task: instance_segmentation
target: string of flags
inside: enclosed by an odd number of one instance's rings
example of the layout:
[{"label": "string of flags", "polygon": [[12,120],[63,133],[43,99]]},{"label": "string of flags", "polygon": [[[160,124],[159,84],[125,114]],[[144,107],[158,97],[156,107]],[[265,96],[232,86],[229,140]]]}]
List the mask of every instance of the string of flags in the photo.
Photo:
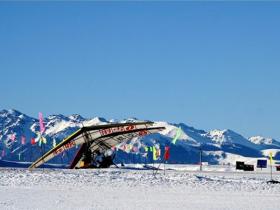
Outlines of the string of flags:
[{"label": "string of flags", "polygon": [[[42,144],[47,144],[47,140],[44,136],[46,129],[43,118],[43,114],[39,111],[39,123],[40,131],[36,132],[36,137],[28,137],[30,140],[30,144],[33,145],[38,144],[41,148]],[[160,148],[157,144],[152,146],[145,146],[144,149],[144,154],[147,156],[148,153],[151,152],[153,161],[159,160],[162,154]],[[111,148],[115,150],[120,149],[127,152],[139,153],[143,154],[143,149],[141,153],[141,147],[138,145],[125,144],[120,147]],[[181,136],[182,134],[182,130],[180,126],[176,131],[176,133],[174,137],[171,142],[171,143],[175,145],[177,141]],[[170,146],[166,145],[164,149],[163,159],[166,161],[170,159]],[[19,138],[22,146],[27,144],[27,136],[23,135]],[[15,133],[12,133],[9,137],[9,138],[12,142],[16,141],[17,138]],[[52,139],[52,146],[54,149],[57,145],[56,139]],[[2,150],[1,157],[5,157],[5,150]],[[18,157],[20,161],[21,157],[22,153],[18,153]],[[66,154],[62,154],[63,156]]]}]

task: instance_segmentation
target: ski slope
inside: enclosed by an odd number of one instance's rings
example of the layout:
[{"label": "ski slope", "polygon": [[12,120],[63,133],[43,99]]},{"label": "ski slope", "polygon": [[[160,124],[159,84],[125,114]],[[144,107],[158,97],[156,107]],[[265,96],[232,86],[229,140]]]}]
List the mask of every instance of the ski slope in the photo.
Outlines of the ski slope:
[{"label": "ski slope", "polygon": [[[84,170],[38,169],[31,171],[24,169],[0,168],[0,209],[211,209],[215,210],[220,209],[279,209],[280,195],[280,185],[273,185],[265,183],[270,179],[269,171],[245,172],[237,172],[230,168],[205,166],[205,172],[197,171],[197,166],[173,165],[167,165],[165,173],[161,170],[154,176],[152,170],[144,170],[140,165],[135,169],[116,169],[118,168]],[[280,176],[275,173],[274,178],[280,180]]]}]

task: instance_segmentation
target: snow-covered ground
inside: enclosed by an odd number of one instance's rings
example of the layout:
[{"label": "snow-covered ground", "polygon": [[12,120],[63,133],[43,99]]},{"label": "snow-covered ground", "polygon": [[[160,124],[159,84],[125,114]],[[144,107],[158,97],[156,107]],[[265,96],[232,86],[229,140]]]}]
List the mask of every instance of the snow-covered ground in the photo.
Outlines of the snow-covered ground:
[{"label": "snow-covered ground", "polygon": [[[269,170],[253,172],[236,172],[231,168],[204,166],[205,172],[196,171],[197,166],[182,166],[167,165],[165,174],[161,170],[154,176],[152,170],[130,169],[122,169],[112,168],[108,169],[74,170],[50,169],[37,169],[33,171],[29,171],[25,169],[18,169],[0,168],[0,209],[135,209],[239,209],[279,209],[280,195],[280,185],[273,185],[265,183],[270,179]],[[274,179],[280,180],[280,173],[275,172]]]}]

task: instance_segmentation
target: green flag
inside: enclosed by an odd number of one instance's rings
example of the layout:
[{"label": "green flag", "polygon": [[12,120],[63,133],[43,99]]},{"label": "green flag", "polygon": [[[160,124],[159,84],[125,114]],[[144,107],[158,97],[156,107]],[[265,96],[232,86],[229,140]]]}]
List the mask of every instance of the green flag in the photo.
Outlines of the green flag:
[{"label": "green flag", "polygon": [[148,152],[149,150],[149,149],[146,145],[145,147],[145,152]]},{"label": "green flag", "polygon": [[176,142],[180,137],[182,133],[182,130],[180,126],[177,130],[176,134],[173,140],[172,141],[173,144],[176,144]]},{"label": "green flag", "polygon": [[157,160],[157,150],[155,146],[151,147],[153,148],[153,159],[154,161]]}]

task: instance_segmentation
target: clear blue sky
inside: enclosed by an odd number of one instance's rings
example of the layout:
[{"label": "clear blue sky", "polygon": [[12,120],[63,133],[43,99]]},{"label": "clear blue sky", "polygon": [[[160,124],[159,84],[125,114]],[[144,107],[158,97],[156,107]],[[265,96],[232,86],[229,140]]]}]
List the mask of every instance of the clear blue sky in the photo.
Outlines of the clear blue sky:
[{"label": "clear blue sky", "polygon": [[141,119],[162,120],[176,123],[183,122],[201,129],[230,128],[246,136],[263,135],[280,139],[280,2],[261,3],[189,2],[172,3],[168,2],[141,3],[117,2],[86,2],[38,3],[0,2],[0,109],[14,108],[35,117],[40,110],[46,115],[57,113],[68,114],[78,113],[86,117],[102,116],[106,118],[122,119],[128,117],[136,117]]}]

